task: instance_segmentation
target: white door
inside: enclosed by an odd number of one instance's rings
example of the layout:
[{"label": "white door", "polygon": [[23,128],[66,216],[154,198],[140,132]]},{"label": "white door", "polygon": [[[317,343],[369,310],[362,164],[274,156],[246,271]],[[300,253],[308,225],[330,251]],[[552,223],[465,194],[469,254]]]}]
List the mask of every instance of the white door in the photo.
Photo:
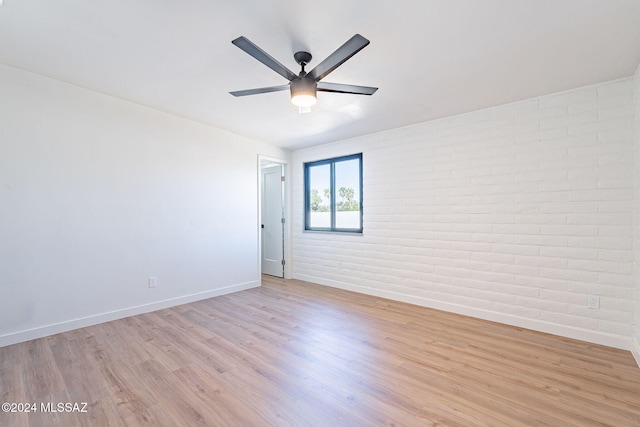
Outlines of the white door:
[{"label": "white door", "polygon": [[262,230],[262,273],[284,278],[284,231],[283,198],[283,165],[278,165],[261,169],[262,177],[262,220],[261,224]]}]

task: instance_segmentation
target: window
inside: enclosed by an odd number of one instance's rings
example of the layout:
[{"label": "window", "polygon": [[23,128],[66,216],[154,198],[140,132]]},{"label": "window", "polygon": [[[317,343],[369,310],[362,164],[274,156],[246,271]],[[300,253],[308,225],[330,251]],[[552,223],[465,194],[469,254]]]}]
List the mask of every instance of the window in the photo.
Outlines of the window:
[{"label": "window", "polygon": [[353,155],[317,161],[304,164],[305,186],[305,230],[322,231],[351,232],[362,233],[362,222],[362,153]]}]

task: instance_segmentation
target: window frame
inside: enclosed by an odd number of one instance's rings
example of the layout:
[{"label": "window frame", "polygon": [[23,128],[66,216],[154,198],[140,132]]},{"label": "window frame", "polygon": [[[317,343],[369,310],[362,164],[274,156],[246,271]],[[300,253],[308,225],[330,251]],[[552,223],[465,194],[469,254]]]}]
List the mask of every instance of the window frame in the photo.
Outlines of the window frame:
[{"label": "window frame", "polygon": [[[329,232],[359,234],[363,234],[363,157],[361,153],[308,162],[303,163],[304,171],[304,231],[319,232]],[[336,218],[337,208],[336,197],[335,164],[341,162],[355,160],[356,158],[359,162],[359,188],[357,189],[359,196],[359,228],[340,228],[336,227]],[[310,168],[320,166],[326,165],[330,165],[330,217],[331,215],[330,227],[311,227],[311,207]]]}]

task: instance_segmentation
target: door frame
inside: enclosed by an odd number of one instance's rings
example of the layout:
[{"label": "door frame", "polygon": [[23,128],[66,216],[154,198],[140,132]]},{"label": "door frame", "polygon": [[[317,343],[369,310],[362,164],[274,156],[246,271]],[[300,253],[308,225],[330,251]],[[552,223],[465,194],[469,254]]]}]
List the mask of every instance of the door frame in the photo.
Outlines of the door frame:
[{"label": "door frame", "polygon": [[290,234],[290,206],[289,201],[290,187],[289,162],[285,159],[270,157],[271,156],[258,155],[257,167],[258,183],[258,216],[256,225],[258,236],[258,272],[260,285],[262,276],[262,232],[261,228],[262,220],[262,194],[263,186],[261,170],[265,167],[279,165],[283,165],[284,187],[283,198],[285,225],[284,223],[284,230],[283,257],[285,261],[284,270],[284,279],[291,279]]}]

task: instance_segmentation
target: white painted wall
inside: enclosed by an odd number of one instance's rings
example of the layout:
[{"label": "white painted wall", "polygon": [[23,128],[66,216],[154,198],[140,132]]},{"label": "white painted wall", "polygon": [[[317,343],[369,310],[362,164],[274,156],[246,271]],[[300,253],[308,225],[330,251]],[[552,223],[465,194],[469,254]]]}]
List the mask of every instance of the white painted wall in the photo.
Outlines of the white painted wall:
[{"label": "white painted wall", "polygon": [[[287,151],[174,116],[0,64],[0,346],[111,319],[259,285],[258,258],[258,154],[288,159]],[[147,288],[148,277],[158,276],[158,288]]]},{"label": "white painted wall", "polygon": [[634,76],[634,97],[635,105],[634,128],[634,180],[635,184],[634,193],[634,212],[633,216],[634,220],[634,228],[633,232],[634,236],[634,275],[635,297],[635,318],[634,339],[632,343],[632,351],[639,366],[640,366],[640,65],[639,65]]},{"label": "white painted wall", "polygon": [[[292,220],[293,274],[296,278],[418,304],[627,349],[634,334],[634,296],[632,235],[633,189],[633,80],[628,78],[375,134],[293,153]],[[363,151],[364,209],[364,232],[362,236],[303,232],[303,162],[350,154]],[[587,309],[587,295],[600,296],[600,310]]]}]

